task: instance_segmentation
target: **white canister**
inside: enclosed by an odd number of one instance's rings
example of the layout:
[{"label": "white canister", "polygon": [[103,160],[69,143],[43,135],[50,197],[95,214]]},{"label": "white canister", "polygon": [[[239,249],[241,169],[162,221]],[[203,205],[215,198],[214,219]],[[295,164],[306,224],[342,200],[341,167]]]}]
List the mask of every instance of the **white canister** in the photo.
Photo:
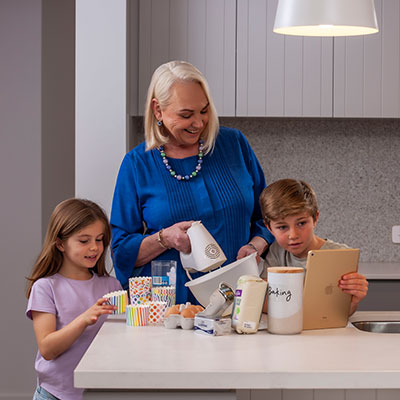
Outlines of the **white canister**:
[{"label": "white canister", "polygon": [[238,280],[235,292],[235,297],[232,315],[232,327],[239,333],[256,333],[258,330],[265,298],[267,286],[267,282],[257,276],[251,275],[243,275]]},{"label": "white canister", "polygon": [[267,290],[268,312],[268,332],[278,334],[296,334],[301,332],[303,328],[303,293],[304,269],[300,267],[268,267],[268,286]]}]

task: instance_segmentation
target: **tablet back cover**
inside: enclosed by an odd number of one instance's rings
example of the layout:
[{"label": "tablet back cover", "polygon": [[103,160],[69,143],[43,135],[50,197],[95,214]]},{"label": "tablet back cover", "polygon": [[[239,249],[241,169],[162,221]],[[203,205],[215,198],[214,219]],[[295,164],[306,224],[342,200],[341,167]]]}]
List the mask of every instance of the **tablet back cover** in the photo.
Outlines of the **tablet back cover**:
[{"label": "tablet back cover", "polygon": [[313,250],[308,253],[303,298],[303,329],[339,328],[347,325],[351,300],[351,295],[344,293],[338,286],[338,282],[343,275],[352,272],[357,272],[358,268],[358,264],[360,249],[333,249],[331,250]]}]

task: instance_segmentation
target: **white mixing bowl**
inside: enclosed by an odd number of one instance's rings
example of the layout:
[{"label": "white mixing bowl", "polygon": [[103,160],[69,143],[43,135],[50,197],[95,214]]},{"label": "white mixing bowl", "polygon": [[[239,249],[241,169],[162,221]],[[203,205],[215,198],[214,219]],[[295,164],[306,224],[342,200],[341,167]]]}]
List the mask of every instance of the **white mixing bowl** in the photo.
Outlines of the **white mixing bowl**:
[{"label": "white mixing bowl", "polygon": [[263,262],[257,265],[256,258],[256,253],[252,253],[252,254],[218,269],[207,273],[200,277],[187,282],[185,286],[189,288],[199,303],[204,307],[208,305],[211,294],[218,288],[220,282],[226,282],[235,292],[236,285],[239,278],[243,275],[254,275],[259,276],[262,271]]}]

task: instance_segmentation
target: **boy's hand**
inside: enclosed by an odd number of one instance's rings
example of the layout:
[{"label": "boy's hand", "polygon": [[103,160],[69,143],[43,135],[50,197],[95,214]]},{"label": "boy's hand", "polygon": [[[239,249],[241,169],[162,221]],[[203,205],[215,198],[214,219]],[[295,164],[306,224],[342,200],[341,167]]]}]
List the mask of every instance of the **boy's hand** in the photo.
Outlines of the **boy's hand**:
[{"label": "boy's hand", "polygon": [[338,285],[345,293],[352,295],[350,311],[350,316],[354,313],[358,305],[363,298],[367,295],[368,289],[368,282],[364,275],[354,272],[343,275]]},{"label": "boy's hand", "polygon": [[86,326],[92,325],[97,322],[99,316],[106,314],[112,314],[113,311],[117,309],[117,306],[111,305],[108,304],[108,299],[106,298],[101,298],[97,300],[95,304],[82,314],[81,313],[81,317],[84,319]]}]

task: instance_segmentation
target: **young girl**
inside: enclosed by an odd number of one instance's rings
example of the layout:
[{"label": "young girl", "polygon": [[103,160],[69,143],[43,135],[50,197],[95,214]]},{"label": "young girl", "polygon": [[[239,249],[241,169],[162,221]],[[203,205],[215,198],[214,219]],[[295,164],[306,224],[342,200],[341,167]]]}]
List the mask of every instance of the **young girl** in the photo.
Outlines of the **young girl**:
[{"label": "young girl", "polygon": [[74,388],[73,381],[73,371],[105,320],[107,314],[111,314],[116,307],[107,304],[107,300],[101,297],[106,293],[121,289],[121,284],[107,273],[105,266],[105,251],[110,241],[110,228],[108,220],[102,209],[92,201],[72,198],[61,202],[55,209],[51,217],[42,250],[34,266],[27,290],[28,303],[26,315],[33,320],[33,326],[39,350],[36,357],[35,366],[38,376],[38,385],[33,400],[54,399],[73,400],[82,398],[83,390]]}]

